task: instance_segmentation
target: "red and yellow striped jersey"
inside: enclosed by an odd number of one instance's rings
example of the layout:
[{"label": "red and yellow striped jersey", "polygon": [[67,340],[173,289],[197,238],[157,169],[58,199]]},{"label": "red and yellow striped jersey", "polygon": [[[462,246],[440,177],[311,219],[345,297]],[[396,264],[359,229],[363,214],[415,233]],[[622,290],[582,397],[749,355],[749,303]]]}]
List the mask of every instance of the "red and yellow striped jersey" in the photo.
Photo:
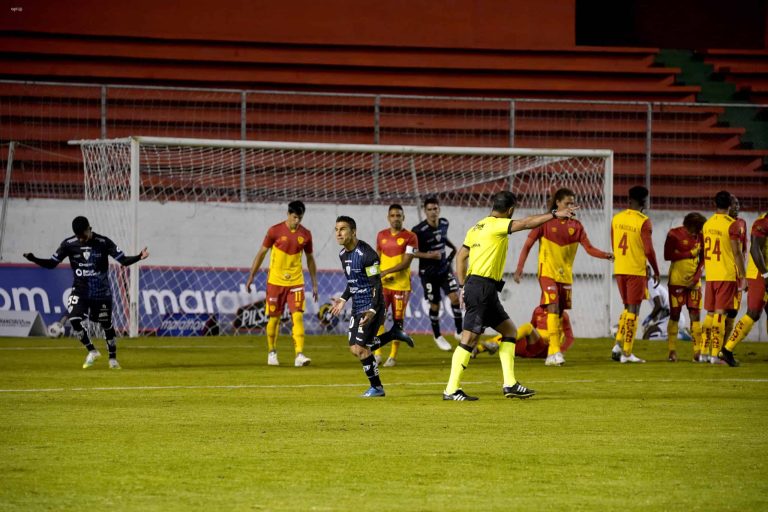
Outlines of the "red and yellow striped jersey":
[{"label": "red and yellow striped jersey", "polygon": [[593,247],[582,224],[577,219],[551,219],[538,227],[531,230],[518,260],[518,270],[521,271],[530,249],[535,241],[539,240],[538,277],[548,277],[560,283],[571,284],[573,280],[573,265],[579,244],[583,245],[586,251],[592,256],[607,259],[610,254]]},{"label": "red and yellow striped jersey", "polygon": [[[614,273],[621,275],[630,275],[645,276],[647,262],[658,272],[652,245],[645,247],[651,242],[652,225],[650,219],[639,210],[628,209],[615,215],[612,220],[611,227],[612,246],[614,255]],[[651,258],[647,257],[647,253],[651,253]]]},{"label": "red and yellow striped jersey", "polygon": [[683,226],[670,229],[665,240],[664,253],[665,260],[671,261],[669,276],[669,286],[700,287],[700,281],[694,283],[694,277],[699,266],[701,246],[701,237],[692,234]]},{"label": "red and yellow striped jersey", "polygon": [[[763,238],[765,241],[760,249],[763,255],[764,261],[768,262],[768,213],[765,213],[756,219],[752,226],[751,233],[751,237]],[[758,269],[750,253],[746,274],[747,279],[756,279],[758,276]]]},{"label": "red and yellow striped jersey", "polygon": [[704,257],[706,281],[736,281],[738,276],[733,252],[730,241],[732,240],[739,241],[739,235],[738,225],[730,215],[716,213],[704,224],[702,233],[704,244]]},{"label": "red and yellow striped jersey", "polygon": [[302,251],[311,255],[313,250],[311,232],[300,224],[295,230],[291,230],[284,221],[269,228],[262,245],[266,248],[271,249],[268,279],[269,284],[284,286],[291,286],[304,283],[302,267]]},{"label": "red and yellow striped jersey", "polygon": [[[392,234],[390,227],[381,231],[377,235],[376,248],[380,255],[380,270],[386,270],[395,266],[402,262],[404,255],[408,253],[413,254],[414,250],[418,250],[418,239],[414,233],[406,229],[401,230],[398,233]],[[382,286],[390,290],[407,291],[411,290],[410,273],[410,268],[405,268],[395,273],[386,275],[382,279]]]}]

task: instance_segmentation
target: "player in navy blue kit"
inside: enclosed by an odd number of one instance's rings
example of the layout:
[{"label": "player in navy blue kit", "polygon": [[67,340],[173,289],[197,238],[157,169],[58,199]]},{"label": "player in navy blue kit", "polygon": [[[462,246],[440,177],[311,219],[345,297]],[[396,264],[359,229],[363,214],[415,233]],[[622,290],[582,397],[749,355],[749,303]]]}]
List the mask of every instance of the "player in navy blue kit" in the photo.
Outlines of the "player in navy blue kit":
[{"label": "player in navy blue kit", "polygon": [[335,232],[336,240],[343,248],[339,254],[341,262],[347,281],[347,285],[341,297],[335,301],[330,313],[338,317],[347,301],[352,297],[352,316],[349,329],[349,342],[350,350],[361,362],[365,373],[370,383],[370,388],[361,396],[366,397],[385,397],[385,392],[379,376],[379,370],[373,352],[393,339],[401,340],[413,348],[413,340],[396,325],[390,330],[377,337],[376,334],[385,317],[385,310],[379,266],[379,255],[370,245],[356,238],[356,222],[349,216],[340,216],[336,219]]},{"label": "player in navy blue kit", "polygon": [[108,276],[108,257],[110,256],[125,267],[147,258],[149,254],[146,247],[137,256],[126,256],[114,242],[106,237],[93,232],[88,219],[79,215],[72,222],[72,228],[75,236],[65,239],[50,259],[37,258],[31,253],[23,254],[26,259],[44,268],[53,269],[68,257],[74,276],[73,287],[67,305],[71,325],[74,333],[89,352],[82,368],[90,368],[101,355],[91,342],[82,324],[84,317],[98,321],[104,331],[109,353],[109,368],[114,369],[121,369],[116,357],[116,335],[112,322],[112,296]]},{"label": "player in navy blue kit", "polygon": [[[416,254],[419,259],[419,273],[424,293],[425,300],[429,301],[429,316],[434,335],[435,344],[442,350],[448,351],[452,349],[451,345],[442,335],[440,331],[439,313],[442,296],[441,291],[449,297],[456,330],[456,339],[460,340],[462,329],[462,314],[459,301],[458,290],[458,283],[451,268],[451,263],[456,253],[456,248],[448,238],[448,232],[449,223],[447,219],[440,217],[440,206],[436,197],[427,197],[424,202],[424,207],[426,219],[411,229],[417,235],[420,254]],[[451,252],[446,256],[446,247],[450,248]]]}]

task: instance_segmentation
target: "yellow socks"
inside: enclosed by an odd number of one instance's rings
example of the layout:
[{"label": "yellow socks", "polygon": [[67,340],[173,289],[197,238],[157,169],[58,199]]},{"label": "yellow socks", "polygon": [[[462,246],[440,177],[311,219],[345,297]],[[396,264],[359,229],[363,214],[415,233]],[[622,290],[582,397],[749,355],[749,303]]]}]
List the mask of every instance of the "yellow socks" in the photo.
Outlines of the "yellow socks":
[{"label": "yellow socks", "polygon": [[445,391],[445,394],[454,394],[458,388],[459,390],[462,375],[469,363],[471,355],[471,351],[466,350],[463,345],[458,345],[454,351],[450,375]]},{"label": "yellow socks", "polygon": [[724,329],[723,339],[723,343],[729,339],[733,330],[735,322],[735,317],[726,316],[725,320]]},{"label": "yellow socks", "polygon": [[396,340],[391,342],[391,346],[389,358],[396,359],[401,342]]},{"label": "yellow socks", "polygon": [[701,322],[697,321],[691,321],[691,334],[693,341],[693,348],[694,354],[701,353],[702,347],[702,327]]},{"label": "yellow socks", "polygon": [[502,367],[504,383],[504,387],[512,386],[517,382],[515,377],[514,370],[515,343],[502,341],[500,344],[499,355]]},{"label": "yellow socks", "polygon": [[[533,331],[533,326],[529,321],[519,327],[517,331],[517,339],[519,340],[530,335]],[[500,337],[499,340],[500,343]]]},{"label": "yellow socks", "polygon": [[703,324],[702,334],[703,332],[702,341],[702,349],[701,353],[708,356],[710,352],[711,341],[712,337],[712,327],[714,316],[711,312],[706,314]]},{"label": "yellow socks", "polygon": [[624,334],[625,321],[626,317],[627,311],[626,309],[622,311],[619,319],[618,328],[615,339],[615,344],[623,344]]},{"label": "yellow socks", "polygon": [[628,311],[626,311],[624,322],[624,329],[623,350],[625,355],[629,356],[632,352],[637,326],[637,315]]},{"label": "yellow socks", "polygon": [[725,315],[721,314],[715,314],[714,317],[711,329],[711,351],[710,353],[712,357],[718,357],[722,345],[725,325]]},{"label": "yellow socks", "polygon": [[671,351],[676,351],[676,343],[679,329],[678,328],[678,322],[670,319],[668,322],[668,349],[671,353]]},{"label": "yellow socks", "polygon": [[744,315],[735,326],[725,346],[726,350],[733,352],[735,346],[745,338],[752,328],[755,322],[750,316]]},{"label": "yellow socks", "polygon": [[560,352],[560,318],[558,314],[548,313],[547,318],[547,327],[549,342],[548,351],[548,355],[552,355]]},{"label": "yellow socks", "polygon": [[293,327],[292,331],[294,344],[295,354],[297,355],[303,352],[305,339],[305,332],[303,320],[303,312],[292,312]]},{"label": "yellow socks", "polygon": [[276,346],[278,333],[279,323],[280,319],[277,317],[269,317],[266,329],[268,348],[270,352],[276,350]]}]

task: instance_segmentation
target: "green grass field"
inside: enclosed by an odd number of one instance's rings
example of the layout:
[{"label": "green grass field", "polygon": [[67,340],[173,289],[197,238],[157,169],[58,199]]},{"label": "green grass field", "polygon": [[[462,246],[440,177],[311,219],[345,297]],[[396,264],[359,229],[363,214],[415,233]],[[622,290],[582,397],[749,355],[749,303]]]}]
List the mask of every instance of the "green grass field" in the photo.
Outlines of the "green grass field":
[{"label": "green grass field", "polygon": [[[122,372],[107,370],[106,353],[91,370],[80,369],[85,353],[75,340],[0,339],[0,510],[268,510],[325,511],[656,510],[768,511],[768,344],[743,343],[736,352],[744,364],[739,368],[665,362],[665,342],[638,342],[636,352],[650,361],[644,365],[622,365],[609,361],[610,341],[578,340],[563,368],[546,368],[541,360],[516,360],[517,378],[540,393],[527,401],[503,399],[499,358],[484,355],[471,362],[464,379],[464,390],[481,397],[479,402],[443,402],[440,396],[449,372],[450,354],[438,351],[427,337],[416,337],[417,349],[401,348],[399,367],[381,369],[388,397],[381,399],[358,398],[367,386],[360,364],[348,352],[344,337],[309,337],[306,351],[313,359],[312,366],[294,369],[288,339],[281,338],[283,367],[267,367],[263,338],[143,339],[121,341]],[[691,345],[683,343],[680,351],[687,359]]]}]

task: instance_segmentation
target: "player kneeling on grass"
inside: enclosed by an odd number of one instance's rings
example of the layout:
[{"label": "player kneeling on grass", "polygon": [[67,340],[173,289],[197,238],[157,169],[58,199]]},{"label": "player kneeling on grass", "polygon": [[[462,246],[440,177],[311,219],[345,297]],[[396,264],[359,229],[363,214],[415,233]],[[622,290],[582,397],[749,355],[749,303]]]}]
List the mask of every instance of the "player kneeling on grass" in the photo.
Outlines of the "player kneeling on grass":
[{"label": "player kneeling on grass", "polygon": [[[540,305],[533,311],[531,321],[520,326],[517,331],[517,339],[515,345],[515,357],[548,359],[550,334],[547,330],[548,310]],[[567,312],[563,312],[560,334],[560,338],[558,346],[562,352],[566,352],[572,346],[574,339],[569,317]],[[489,341],[481,341],[473,352],[473,359],[478,354],[486,351],[492,356],[498,349],[502,337],[499,335]]]},{"label": "player kneeling on grass", "polygon": [[74,276],[73,286],[67,305],[70,323],[74,333],[89,352],[82,368],[90,368],[101,354],[93,345],[82,324],[83,318],[97,319],[104,331],[109,353],[109,368],[114,369],[121,369],[116,357],[116,335],[112,322],[112,298],[108,275],[108,257],[111,256],[123,266],[128,266],[147,258],[149,254],[146,247],[136,256],[127,256],[113,241],[106,237],[93,232],[88,219],[80,215],[72,221],[72,228],[75,236],[65,239],[50,259],[36,258],[33,253],[25,253],[24,258],[44,268],[53,269],[68,256]]},{"label": "player kneeling on grass", "polygon": [[361,362],[370,387],[361,397],[385,397],[385,392],[379,376],[379,367],[372,352],[394,340],[403,341],[413,348],[413,340],[401,330],[396,323],[390,331],[375,336],[385,317],[385,306],[383,298],[378,254],[369,244],[356,238],[356,222],[349,216],[340,216],[336,219],[335,234],[337,243],[342,246],[339,256],[348,283],[340,299],[335,299],[331,312],[335,316],[339,316],[347,301],[352,297],[352,318],[350,322],[348,338],[350,350]]},{"label": "player kneeling on grass", "polygon": [[465,401],[478,399],[466,394],[460,387],[461,378],[470,361],[472,351],[477,344],[480,335],[488,325],[502,335],[502,343],[499,351],[504,380],[502,391],[506,398],[528,398],[536,392],[518,383],[514,374],[514,360],[517,329],[500,302],[498,294],[503,286],[502,279],[508,246],[508,236],[517,231],[536,228],[553,218],[572,218],[579,207],[570,206],[544,214],[527,217],[521,220],[512,220],[517,198],[511,192],[503,191],[494,195],[491,214],[476,223],[468,232],[457,256],[457,276],[461,287],[460,300],[466,307],[463,324],[462,341],[454,351],[449,379],[443,394],[443,400]]}]

